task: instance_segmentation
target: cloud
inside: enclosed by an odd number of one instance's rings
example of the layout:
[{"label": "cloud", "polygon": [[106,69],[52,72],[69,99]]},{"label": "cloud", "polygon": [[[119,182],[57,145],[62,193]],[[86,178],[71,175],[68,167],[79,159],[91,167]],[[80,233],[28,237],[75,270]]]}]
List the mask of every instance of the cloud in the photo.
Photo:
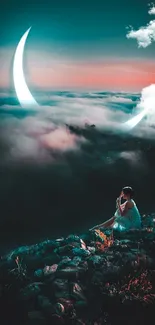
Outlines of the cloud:
[{"label": "cloud", "polygon": [[152,127],[155,121],[154,116],[155,116],[154,111],[155,93],[155,84],[153,84],[149,86],[142,89],[140,101],[137,105],[136,107],[137,111],[137,113],[135,116],[125,123],[124,122],[124,127],[128,129],[133,129],[133,127],[137,126],[141,120],[145,117],[145,120],[147,117],[147,123],[146,125],[148,126],[150,118],[151,116],[152,125]]},{"label": "cloud", "polygon": [[53,152],[57,151],[62,153],[68,151],[72,150],[76,150],[80,148],[80,143],[86,141],[82,137],[71,134],[67,128],[54,124],[49,120],[41,115],[42,116],[28,116],[21,119],[14,117],[6,117],[2,120],[0,124],[1,140],[5,145],[7,149],[3,154],[2,161],[3,159],[5,163],[15,161],[23,161],[26,163],[30,163],[34,162],[38,164],[46,163],[50,163],[54,162]]},{"label": "cloud", "polygon": [[41,142],[45,147],[63,151],[74,150],[78,148],[78,144],[79,146],[82,138],[83,141],[87,141],[84,138],[76,136],[75,134],[71,134],[68,130],[69,129],[62,128],[60,128],[41,136],[40,139]]},{"label": "cloud", "polygon": [[[138,47],[140,48],[141,47],[145,48],[149,46],[154,40],[155,42],[155,20],[151,20],[145,27],[140,27],[136,32],[131,26],[131,30],[127,33],[126,37],[129,39],[136,39],[138,43]],[[151,9],[150,7],[150,9],[148,13],[151,15],[151,14],[155,14],[155,7],[153,4]]]},{"label": "cloud", "polygon": [[125,103],[129,104],[133,104],[133,103],[131,98],[127,98],[118,96],[119,97],[113,96],[109,101],[121,104],[122,103],[127,104]]},{"label": "cloud", "polygon": [[136,39],[138,43],[138,47],[140,48],[141,47],[145,48],[151,44],[155,39],[155,20],[151,21],[150,21],[148,25],[146,27],[142,27],[138,30],[136,31],[132,29],[129,33],[128,31],[127,38],[130,39]]},{"label": "cloud", "polygon": [[39,164],[41,162],[52,162],[52,157],[50,157],[43,147],[40,146],[38,141],[37,140],[37,139],[20,134],[20,137],[14,136],[11,138],[10,139],[10,157],[9,157],[11,161],[16,160],[24,161],[26,163],[35,161],[36,164],[37,160],[38,160]]},{"label": "cloud", "polygon": [[[77,92],[56,92],[48,96],[52,102],[52,106],[41,105],[36,111],[23,109],[18,106],[12,106],[7,104],[2,106],[0,110],[0,130],[1,140],[6,144],[7,150],[4,158],[24,160],[22,159],[34,160],[44,162],[54,161],[55,152],[62,154],[72,151],[78,151],[83,150],[83,146],[88,146],[92,144],[92,141],[98,141],[98,133],[108,132],[119,135],[122,123],[128,120],[130,117],[138,112],[138,108],[135,104],[139,99],[139,94],[100,92],[83,93]],[[129,137],[135,136],[140,137],[146,136],[144,130],[147,130],[147,135],[153,137],[153,128],[148,119],[146,119],[133,130]],[[141,102],[145,103],[150,94],[146,89],[141,96]],[[89,128],[90,137],[84,130],[86,129],[86,122],[88,126],[95,125],[96,128]],[[153,88],[149,90],[154,92]]]},{"label": "cloud", "polygon": [[128,161],[133,165],[136,166],[137,164],[138,168],[141,164],[143,160],[142,157],[143,159],[141,152],[139,151],[132,151],[128,150],[130,151],[122,151],[119,155],[119,157],[124,159]]},{"label": "cloud", "polygon": [[[142,92],[141,99],[139,94],[119,93],[99,93],[95,92],[87,93],[74,92],[62,93],[56,92],[49,96],[51,101],[52,106],[42,105],[37,111],[32,110],[21,109],[20,106],[12,106],[7,104],[0,108],[0,140],[3,150],[1,163],[11,163],[14,161],[25,163],[49,164],[65,160],[68,153],[85,155],[85,148],[94,148],[88,159],[91,161],[90,156],[94,153],[94,159],[99,156],[103,164],[113,164],[124,149],[116,148],[113,153],[107,154],[103,153],[109,145],[110,138],[106,138],[106,145],[102,139],[102,134],[113,134],[116,139],[124,136],[128,138],[136,137],[141,139],[146,138],[151,139],[155,138],[154,97],[154,85],[148,89],[146,87]],[[123,134],[121,130],[122,123],[141,111],[144,107],[150,105],[150,111],[146,118],[133,129],[131,133]],[[123,154],[122,159],[128,159]],[[95,128],[91,128],[90,125],[95,125]]]},{"label": "cloud", "polygon": [[153,14],[154,16],[155,12],[155,7],[153,3],[152,6],[148,12],[151,16]]},{"label": "cloud", "polygon": [[[148,171],[154,172],[153,160],[151,160],[152,168],[147,162],[147,149],[151,141],[145,137],[155,138],[154,128],[144,119],[131,133],[120,134],[119,130],[120,124],[135,113],[135,102],[139,100],[140,94],[114,93],[90,93],[70,92],[70,94],[60,93],[51,94],[52,106],[43,105],[32,114],[31,110],[22,109],[18,106],[14,107],[3,106],[3,114],[0,114],[0,171],[1,179],[0,186],[1,208],[2,212],[1,224],[6,225],[10,224],[11,233],[16,231],[17,223],[21,234],[23,234],[23,226],[29,237],[31,232],[40,235],[40,229],[49,230],[48,236],[56,236],[57,231],[60,236],[60,222],[63,230],[67,224],[67,233],[72,232],[76,228],[80,231],[94,224],[94,216],[102,220],[107,219],[112,214],[115,207],[111,205],[111,199],[115,203],[116,192],[119,192],[123,185],[130,185],[135,187],[135,178],[140,182]],[[147,176],[145,185],[149,186],[150,180]],[[5,233],[5,227],[1,225],[1,230]],[[97,127],[90,127],[93,123]],[[103,196],[104,198],[104,210],[103,207]],[[85,125],[87,119],[88,125]]]},{"label": "cloud", "polygon": [[70,131],[65,124],[78,126],[79,130],[85,128],[85,123],[95,124],[99,130],[114,129],[121,119],[127,115],[119,109],[115,112],[111,110],[110,105],[111,105],[110,100],[114,101],[111,95],[107,95],[103,99],[96,97],[92,97],[88,94],[78,93],[69,93],[56,93],[50,96],[52,106],[43,105],[36,111],[23,109],[19,106],[11,106],[9,98],[6,98],[6,104],[0,107],[0,135],[1,141],[5,147],[2,160],[6,162],[19,161],[42,163],[50,163],[55,161],[55,154],[57,151],[57,160],[60,153],[61,159],[63,159],[62,154],[64,155],[70,151],[79,151],[83,144],[90,141],[82,135]]},{"label": "cloud", "polygon": [[[130,121],[124,124],[132,128],[132,127],[136,125],[136,130],[135,134],[139,136],[154,138],[155,130],[155,113],[154,109],[155,97],[155,84],[152,84],[142,89],[141,94],[140,102],[138,103],[136,107],[137,113],[138,114],[133,120],[135,121]],[[155,39],[155,20],[149,22],[149,24],[145,27],[141,27],[139,30],[135,31],[133,29],[127,34],[127,38],[133,38],[137,39],[138,45],[139,47],[143,47],[144,48],[151,44]],[[152,6],[149,11],[149,14],[155,14],[155,7],[152,3]],[[138,124],[145,116],[145,124],[144,122],[139,125]]]}]

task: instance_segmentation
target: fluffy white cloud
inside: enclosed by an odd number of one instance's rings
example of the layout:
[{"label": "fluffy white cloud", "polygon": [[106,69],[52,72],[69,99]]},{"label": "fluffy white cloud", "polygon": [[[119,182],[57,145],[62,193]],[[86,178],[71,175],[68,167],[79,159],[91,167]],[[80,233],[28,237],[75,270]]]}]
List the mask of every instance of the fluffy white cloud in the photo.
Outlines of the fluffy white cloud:
[{"label": "fluffy white cloud", "polygon": [[3,155],[3,159],[7,162],[7,161],[18,160],[28,163],[28,162],[32,163],[33,161],[38,164],[43,163],[49,163],[54,162],[54,157],[51,153],[56,151],[61,152],[80,149],[80,144],[87,141],[83,137],[77,136],[71,133],[68,129],[63,126],[54,124],[49,120],[42,114],[38,116],[29,116],[22,119],[19,119],[15,117],[5,117],[5,120],[2,120],[0,126],[1,136],[1,140],[5,145],[6,149]]},{"label": "fluffy white cloud", "polygon": [[[155,20],[151,20],[145,27],[141,26],[138,30],[134,30],[131,26],[131,30],[127,33],[126,37],[129,39],[129,38],[134,39],[136,39],[138,43],[138,47],[140,48],[141,47],[145,48],[150,45],[154,40],[155,42]],[[150,15],[155,14],[155,7],[153,3],[152,6],[149,10],[148,12]]]},{"label": "fluffy white cloud", "polygon": [[[65,124],[73,125],[83,129],[86,123],[96,125],[96,129],[101,131],[112,131],[118,134],[121,130],[122,123],[126,121],[146,107],[148,107],[149,111],[146,118],[141,121],[126,137],[135,136],[142,138],[155,138],[155,116],[154,112],[155,92],[155,85],[151,85],[150,87],[144,88],[138,105],[132,101],[133,94],[104,94],[104,99],[97,95],[93,96],[89,94],[85,94],[75,93],[74,97],[63,94],[56,95],[52,97],[54,104],[53,106],[42,106],[34,113],[22,109],[17,106],[3,106],[3,118],[0,123],[1,142],[3,140],[7,148],[4,154],[5,158],[10,160],[18,159],[24,161],[35,161],[38,163],[47,162],[51,163],[55,159],[53,153],[57,152],[62,154],[67,151],[80,150],[81,146],[85,140],[82,136],[76,135],[69,131]],[[129,103],[133,110],[129,115]],[[18,118],[18,114],[24,112],[23,117]],[[122,158],[127,159],[127,154],[123,154]],[[128,110],[125,108],[128,104]]]},{"label": "fluffy white cloud", "polygon": [[153,3],[152,6],[150,9],[148,13],[151,15],[153,14],[154,16],[155,12],[155,7]]},{"label": "fluffy white cloud", "polygon": [[139,49],[141,47],[145,48],[151,44],[155,39],[155,20],[153,20],[149,22],[149,23],[146,27],[142,27],[136,31],[132,29],[132,30],[128,32],[127,37],[129,39],[136,39],[138,43],[138,44]]},{"label": "fluffy white cloud", "polygon": [[[136,127],[136,134],[137,132],[140,136],[149,137],[153,137],[154,139],[155,117],[155,111],[154,107],[155,99],[155,84],[152,84],[142,89],[140,101],[137,105],[136,107],[138,115],[133,118],[132,120],[124,124],[129,128],[137,124],[141,121],[141,119],[145,117],[145,123],[141,123],[140,126]],[[140,47],[146,48],[149,45],[155,40],[155,20],[149,22],[149,24],[145,27],[141,27],[139,30],[135,31],[133,29],[127,34],[127,38],[130,38],[137,39],[138,45]],[[150,14],[155,14],[155,7],[152,3],[152,8],[150,8],[149,13]]]}]

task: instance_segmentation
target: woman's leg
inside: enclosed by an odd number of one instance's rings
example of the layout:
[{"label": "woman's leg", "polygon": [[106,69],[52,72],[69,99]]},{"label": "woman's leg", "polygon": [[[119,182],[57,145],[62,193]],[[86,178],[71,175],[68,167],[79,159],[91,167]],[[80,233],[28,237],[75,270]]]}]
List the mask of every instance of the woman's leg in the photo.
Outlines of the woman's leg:
[{"label": "woman's leg", "polygon": [[107,228],[113,225],[114,222],[116,217],[115,216],[109,219],[105,222],[99,225],[97,225],[89,230],[92,230],[102,228]]},{"label": "woman's leg", "polygon": [[100,225],[98,226],[102,228],[107,228],[113,225],[115,221],[116,216],[115,218],[115,216],[111,218],[106,221]]}]

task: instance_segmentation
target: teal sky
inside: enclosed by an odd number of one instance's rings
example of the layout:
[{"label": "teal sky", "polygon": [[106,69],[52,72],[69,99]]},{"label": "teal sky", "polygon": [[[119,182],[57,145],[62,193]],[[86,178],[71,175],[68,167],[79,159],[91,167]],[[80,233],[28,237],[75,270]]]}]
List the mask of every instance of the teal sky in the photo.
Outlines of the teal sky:
[{"label": "teal sky", "polygon": [[155,78],[155,66],[154,62],[155,48],[154,42],[146,48],[139,48],[135,39],[127,39],[127,27],[132,26],[136,30],[142,26],[146,26],[153,17],[148,14],[150,1],[146,0],[117,0],[106,1],[100,0],[91,1],[86,0],[82,1],[72,0],[44,0],[39,1],[29,0],[15,0],[9,3],[4,3],[1,5],[0,18],[0,28],[1,32],[0,43],[0,88],[7,88],[11,87],[11,72],[14,54],[19,40],[29,27],[32,26],[26,45],[24,56],[26,63],[24,67],[25,71],[25,75],[29,83],[36,88],[43,89],[53,89],[61,88],[66,89],[75,88],[79,88],[126,91],[141,91],[142,88],[154,82]]},{"label": "teal sky", "polygon": [[31,33],[29,42],[36,48],[42,47],[49,48],[54,46],[59,53],[71,56],[82,57],[86,55],[98,57],[102,56],[123,57],[142,57],[154,58],[155,46],[153,45],[144,50],[138,49],[134,40],[127,41],[126,36],[126,27],[132,25],[135,29],[142,25],[146,25],[150,18],[148,14],[148,5],[150,2],[146,0],[129,0],[131,1],[117,0],[106,1],[100,0],[91,1],[49,0],[41,1],[27,0],[20,1],[15,0],[9,3],[7,2],[1,5],[0,18],[0,28],[1,32],[0,43],[0,47],[14,46],[18,41],[21,36],[29,26],[33,26],[33,33]]}]

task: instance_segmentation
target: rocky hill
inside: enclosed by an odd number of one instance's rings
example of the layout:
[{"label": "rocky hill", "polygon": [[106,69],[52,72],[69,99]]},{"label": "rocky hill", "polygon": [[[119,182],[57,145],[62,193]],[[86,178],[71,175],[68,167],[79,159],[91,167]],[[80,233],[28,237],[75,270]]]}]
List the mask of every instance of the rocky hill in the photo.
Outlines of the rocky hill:
[{"label": "rocky hill", "polygon": [[1,257],[0,264],[0,325],[12,324],[21,325],[54,325],[59,324],[74,325],[98,325],[105,324],[109,325],[118,324],[154,324],[155,320],[155,229],[154,225],[155,219],[155,214],[142,216],[143,229],[122,233],[108,229],[102,231],[98,230],[90,231],[82,236],[74,235],[70,235],[66,238],[61,238],[53,240],[49,240],[33,245],[20,247]]}]

